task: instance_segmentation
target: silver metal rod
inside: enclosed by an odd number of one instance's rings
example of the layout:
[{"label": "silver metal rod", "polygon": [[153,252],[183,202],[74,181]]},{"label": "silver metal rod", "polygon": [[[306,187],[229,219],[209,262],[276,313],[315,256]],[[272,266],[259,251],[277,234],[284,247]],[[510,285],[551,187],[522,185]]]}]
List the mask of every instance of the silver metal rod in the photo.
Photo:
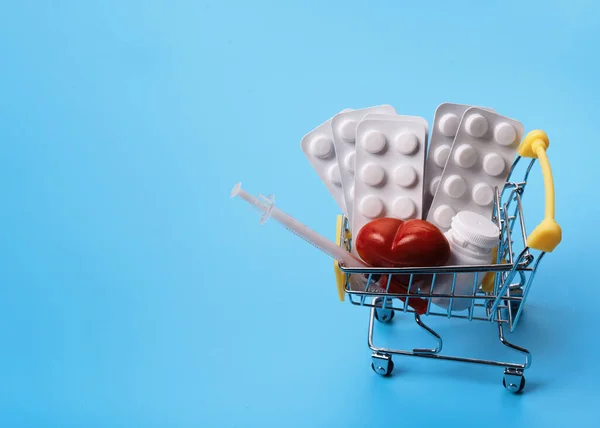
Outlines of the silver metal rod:
[{"label": "silver metal rod", "polygon": [[[415,274],[411,274],[410,276],[409,283],[408,287],[407,294],[411,295],[411,288],[413,283],[414,275]],[[406,302],[404,305],[404,311],[406,314],[409,305]],[[408,303],[408,300],[407,301]]]},{"label": "silver metal rod", "polygon": [[[355,305],[360,305],[360,299],[355,299],[354,295],[350,295],[350,301]],[[439,315],[440,316],[446,316],[446,311],[441,312],[432,312],[428,315],[433,316]],[[522,299],[518,297],[506,297],[506,301],[519,301]],[[475,308],[484,308],[488,306],[487,304],[479,303],[474,305]],[[398,311],[402,311],[404,307],[398,307],[394,306],[389,308]],[[484,299],[486,302],[490,300],[488,296],[482,297],[477,298]],[[367,303],[361,306],[369,307],[373,307],[373,304]],[[381,295],[377,297],[386,297],[393,301],[394,296],[393,298],[389,296]],[[502,309],[506,308],[506,305],[501,303],[498,307]],[[415,311],[410,309],[407,312],[413,313]],[[456,312],[453,312],[453,317],[455,317]],[[465,298],[469,298],[467,295]]]},{"label": "silver metal rod", "polygon": [[[442,355],[434,353],[416,353],[412,351],[375,347],[373,343],[374,319],[374,307],[371,311],[369,322],[368,341],[368,346],[372,351],[377,352],[399,355],[418,357],[457,362],[461,362],[485,365],[506,367],[524,370],[529,365],[531,360],[527,359],[525,364],[497,361],[484,359],[460,357],[454,356]],[[501,341],[503,340],[505,345],[521,352],[525,351],[527,358],[528,351],[511,344],[504,340],[502,336]],[[499,327],[501,332],[503,330]]]},{"label": "silver metal rod", "polygon": [[512,241],[511,232],[507,218],[508,215],[507,210],[507,205],[505,202],[504,206],[504,210],[503,213],[505,218],[506,232],[506,236],[508,251],[509,262],[511,265],[514,263],[512,247]]},{"label": "silver metal rod", "polygon": [[520,222],[521,231],[523,246],[527,246],[527,234],[524,217],[523,213],[522,200],[520,194],[517,193],[517,202],[518,214]]},{"label": "silver metal rod", "polygon": [[[455,292],[456,282],[457,273],[453,275],[451,290],[451,295],[454,296]],[[450,318],[451,318],[452,309],[453,305],[453,297],[450,297],[449,305],[447,311],[447,317]]]},{"label": "silver metal rod", "polygon": [[415,320],[418,325],[424,329],[429,333],[436,338],[437,345],[435,349],[420,348],[416,348],[412,351],[417,354],[437,354],[442,351],[443,343],[441,336],[423,322],[419,314],[415,313]]},{"label": "silver metal rod", "polygon": [[[490,322],[489,316],[485,317],[473,316],[472,321],[481,321]],[[467,320],[470,318],[466,315],[461,315],[453,312],[452,318],[459,319]],[[446,317],[446,312],[441,313],[437,312],[432,312],[427,316],[434,317]],[[350,299],[351,304],[357,306],[361,306],[360,301],[356,301],[355,299]],[[500,320],[494,320],[494,322],[500,322],[505,323],[509,321],[502,319]],[[369,307],[377,307],[373,304],[366,303],[364,306]],[[498,309],[506,309],[506,305],[500,305]],[[414,314],[415,312],[414,310],[409,308],[408,313]],[[393,310],[397,311],[401,311],[401,308],[394,308]],[[483,305],[477,305],[477,307],[486,307]]]},{"label": "silver metal rod", "polygon": [[372,273],[368,275],[367,279],[367,283],[365,289],[365,291],[369,292],[369,288],[372,282],[372,278],[373,274]]},{"label": "silver metal rod", "polygon": [[[473,289],[473,295],[475,295],[477,291],[478,285],[478,273],[476,272],[474,276]],[[469,308],[469,319],[471,322],[473,314],[474,310],[474,306],[475,300],[473,299]]]},{"label": "silver metal rod", "polygon": [[386,292],[389,292],[390,284],[391,286],[392,275],[388,275],[388,278],[386,286]]},{"label": "silver metal rod", "polygon": [[518,262],[514,264],[515,268],[508,273],[506,277],[503,281],[502,287],[498,292],[495,299],[494,303],[492,307],[492,311],[496,311],[500,302],[501,298],[506,298],[506,290],[509,286],[513,279],[516,272],[516,267],[521,260],[525,258],[528,253],[528,248],[525,248],[521,253],[518,258]]},{"label": "silver metal rod", "polygon": [[[436,280],[437,274],[433,274],[431,286],[430,291],[433,295],[433,292]],[[426,311],[426,315],[429,315],[432,302],[432,300],[428,298],[428,302]]]},{"label": "silver metal rod", "polygon": [[503,227],[502,229],[501,207],[500,205],[501,195],[499,190],[498,187],[495,187],[494,205],[495,211],[495,216],[498,228],[502,233]]},{"label": "silver metal rod", "polygon": [[528,177],[532,169],[532,168],[536,161],[536,158],[533,158],[530,162],[525,173],[523,180],[526,183],[528,181]]},{"label": "silver metal rod", "polygon": [[[511,201],[509,202],[515,201],[517,202],[515,207],[513,211],[513,215],[508,216],[508,221],[510,222],[509,226],[512,234],[514,235],[514,227],[519,209],[519,205],[520,201],[519,193],[520,189],[517,189],[511,193]],[[514,200],[512,197],[512,195],[514,195]]]},{"label": "silver metal rod", "polygon": [[[355,290],[357,291],[348,291],[348,294],[354,295],[375,296],[395,298],[407,298],[405,297],[427,299],[431,298],[460,299],[468,299],[489,300],[495,296],[479,293],[472,295],[466,295],[446,293],[432,293],[420,294],[398,293],[372,292],[366,292]],[[520,298],[504,296],[505,299],[510,300],[520,300]]]},{"label": "silver metal rod", "polygon": [[513,324],[511,328],[511,332],[513,332],[520,319],[524,306],[526,300],[530,290],[532,284],[537,272],[538,267],[541,261],[546,253],[545,252],[541,252],[537,259],[532,272],[529,277],[527,283],[523,285],[523,293],[520,306],[515,317]]},{"label": "silver metal rod", "polygon": [[[517,156],[514,161],[510,169],[509,173],[507,177],[506,182],[510,182],[512,177],[512,175],[517,166],[520,161],[522,157],[521,156]],[[526,177],[525,180],[526,182]]]},{"label": "silver metal rod", "polygon": [[498,325],[498,330],[499,338],[502,344],[509,348],[521,353],[525,356],[525,364],[521,365],[523,369],[529,368],[531,364],[531,356],[530,352],[526,349],[513,344],[505,339],[503,328],[503,326],[500,322]]},{"label": "silver metal rod", "polygon": [[[351,268],[340,265],[340,269],[345,273],[356,274],[378,274],[382,275],[393,274],[442,274],[465,273],[480,272],[511,271],[515,266],[510,263],[503,263],[499,264],[467,265],[440,266],[426,267],[413,267],[391,268],[376,267],[364,268]],[[518,264],[517,269],[522,270],[527,270],[527,263],[523,263],[522,267]]]}]

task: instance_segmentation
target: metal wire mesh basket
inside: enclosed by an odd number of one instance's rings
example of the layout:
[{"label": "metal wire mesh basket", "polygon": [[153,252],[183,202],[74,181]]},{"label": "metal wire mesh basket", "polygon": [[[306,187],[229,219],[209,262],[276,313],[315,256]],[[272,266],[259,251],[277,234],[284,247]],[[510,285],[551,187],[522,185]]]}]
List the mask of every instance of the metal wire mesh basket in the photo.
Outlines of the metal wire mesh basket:
[{"label": "metal wire mesh basket", "polygon": [[[531,354],[527,349],[510,343],[505,337],[505,327],[512,333],[518,324],[538,268],[545,254],[555,248],[562,238],[559,227],[554,220],[554,191],[551,172],[546,154],[548,143],[547,136],[541,131],[531,131],[519,146],[519,155],[513,163],[508,179],[502,189],[495,188],[494,207],[492,218],[501,231],[495,254],[495,262],[487,265],[398,268],[364,268],[346,267],[336,260],[335,266],[340,296],[346,295],[353,305],[371,307],[367,342],[372,352],[372,368],[378,375],[390,375],[393,369],[392,355],[412,356],[504,367],[503,385],[512,392],[521,392],[525,385],[524,371],[531,366]],[[519,361],[511,362],[461,357],[442,354],[443,338],[423,321],[423,317],[443,317],[497,323],[500,343],[522,355]],[[435,338],[436,344],[435,348],[422,348],[403,350],[376,346],[373,341],[375,321],[390,322],[396,313],[412,313],[417,324]],[[546,217],[531,235],[527,235],[522,201],[529,175],[537,159],[540,159],[546,190]],[[338,244],[351,252],[352,238],[349,223],[345,217],[339,215],[337,227]],[[457,278],[473,278],[472,292],[459,294],[454,291]],[[442,276],[452,280],[451,293],[436,292],[436,284]],[[527,156],[533,159],[525,166],[524,176],[520,180],[515,178],[517,168]],[[466,299],[469,303],[465,310],[456,311],[453,307],[458,299]],[[394,281],[406,284],[406,289],[399,292],[391,286]],[[440,299],[445,299],[445,307],[435,306]]]}]

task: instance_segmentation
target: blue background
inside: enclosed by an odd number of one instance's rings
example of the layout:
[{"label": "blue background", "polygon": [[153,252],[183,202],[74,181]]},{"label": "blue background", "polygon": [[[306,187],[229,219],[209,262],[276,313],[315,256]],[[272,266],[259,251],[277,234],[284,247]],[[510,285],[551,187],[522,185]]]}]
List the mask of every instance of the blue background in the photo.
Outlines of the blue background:
[{"label": "blue background", "polygon": [[[0,427],[263,427],[267,426],[318,427],[416,426],[458,421],[464,426],[556,426],[574,421],[590,427],[599,401],[598,321],[592,308],[598,292],[596,273],[600,205],[597,199],[599,87],[598,82],[599,2],[441,1],[436,2],[358,1],[123,1],[2,1],[0,33]],[[501,387],[502,369],[397,358],[394,376],[384,379],[372,373],[366,339],[368,311],[337,300],[330,259],[272,222],[260,227],[257,214],[228,194],[238,180],[252,193],[274,193],[280,207],[333,240],[337,207],[300,151],[301,136],[340,110],[389,103],[401,113],[424,116],[431,123],[435,108],[443,101],[486,105],[523,122],[526,129],[544,128],[551,138],[550,156],[556,179],[557,219],[563,228],[564,242],[543,263],[519,329],[510,338],[534,352],[525,395],[513,396]],[[446,338],[447,352],[503,357],[493,325],[444,322],[433,323]],[[380,337],[399,346],[431,346],[407,316],[380,330]],[[543,216],[543,185],[536,167],[526,197],[527,227],[531,230]]]}]

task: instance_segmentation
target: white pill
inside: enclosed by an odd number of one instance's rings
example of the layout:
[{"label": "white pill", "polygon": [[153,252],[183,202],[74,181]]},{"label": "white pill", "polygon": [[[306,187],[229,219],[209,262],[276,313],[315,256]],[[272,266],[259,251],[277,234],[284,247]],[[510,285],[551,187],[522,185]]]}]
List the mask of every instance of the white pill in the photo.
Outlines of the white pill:
[{"label": "white pill", "polygon": [[378,186],[382,184],[385,178],[385,171],[381,165],[374,163],[367,163],[361,170],[361,177],[362,181],[368,185],[373,187]]},{"label": "white pill", "polygon": [[495,153],[489,153],[484,157],[483,162],[483,168],[486,173],[491,176],[499,176],[504,172],[505,168],[505,162],[503,158],[499,155]]},{"label": "white pill", "polygon": [[449,145],[443,145],[439,146],[434,152],[433,155],[433,159],[436,165],[441,168],[444,168],[448,158],[451,148]]},{"label": "white pill", "polygon": [[472,167],[476,163],[478,156],[476,151],[471,145],[467,144],[463,144],[456,149],[454,155],[454,161],[461,167],[466,169]]},{"label": "white pill", "polygon": [[341,177],[339,167],[336,163],[329,168],[328,173],[329,180],[337,187],[341,187],[342,185]]},{"label": "white pill", "polygon": [[363,198],[360,203],[359,208],[362,214],[366,217],[371,219],[376,218],[382,215],[384,206],[382,200],[375,196],[371,195]]},{"label": "white pill", "polygon": [[493,202],[494,196],[494,191],[490,185],[483,183],[479,183],[474,186],[472,193],[472,198],[477,205],[483,206],[487,206]]},{"label": "white pill", "polygon": [[392,212],[394,216],[403,220],[407,220],[415,217],[417,209],[415,202],[411,199],[407,197],[398,197],[394,202],[392,206]]},{"label": "white pill", "polygon": [[347,120],[339,125],[339,132],[343,140],[348,143],[353,144],[355,143],[357,124],[357,122],[353,120]]},{"label": "white pill", "polygon": [[385,148],[386,142],[386,137],[380,132],[374,131],[369,133],[364,137],[363,146],[367,152],[374,154],[381,152]]},{"label": "white pill", "polygon": [[497,143],[503,146],[509,146],[513,144],[517,138],[517,134],[515,128],[510,124],[505,122],[497,125],[494,130],[494,138]]},{"label": "white pill", "polygon": [[444,136],[449,137],[453,137],[456,135],[458,127],[460,122],[459,117],[453,114],[450,113],[443,115],[440,119],[438,126],[439,130]]},{"label": "white pill", "polygon": [[419,144],[418,138],[415,134],[411,132],[407,132],[399,135],[396,139],[395,144],[398,151],[403,154],[409,155],[415,152]]},{"label": "white pill", "polygon": [[353,183],[350,187],[349,191],[348,189],[348,193],[346,196],[346,205],[349,207],[351,207],[353,203],[354,197],[354,185]]},{"label": "white pill", "polygon": [[443,185],[444,192],[450,197],[456,199],[461,198],[465,194],[466,190],[466,183],[464,179],[458,175],[452,175],[446,179]]},{"label": "white pill", "polygon": [[322,159],[326,159],[330,157],[330,156],[334,154],[334,149],[333,142],[331,139],[324,136],[320,136],[315,138],[314,138],[311,144],[311,150],[313,154],[317,157]]},{"label": "white pill", "polygon": [[440,182],[441,181],[441,177],[439,176],[433,179],[430,185],[430,189],[429,190],[432,196],[435,196],[436,193]]},{"label": "white pill", "polygon": [[400,186],[407,188],[412,186],[416,183],[417,179],[417,173],[414,167],[410,165],[406,164],[401,164],[395,169],[394,174],[395,183]]},{"label": "white pill", "polygon": [[447,205],[441,205],[436,209],[434,213],[433,218],[436,224],[442,228],[450,228],[452,219],[456,213],[454,209]]},{"label": "white pill", "polygon": [[485,117],[477,113],[469,115],[465,121],[465,128],[468,134],[474,137],[479,138],[485,135],[488,130],[488,122]]},{"label": "white pill", "polygon": [[354,175],[355,167],[355,152],[351,152],[345,157],[344,164],[346,168],[351,175]]}]

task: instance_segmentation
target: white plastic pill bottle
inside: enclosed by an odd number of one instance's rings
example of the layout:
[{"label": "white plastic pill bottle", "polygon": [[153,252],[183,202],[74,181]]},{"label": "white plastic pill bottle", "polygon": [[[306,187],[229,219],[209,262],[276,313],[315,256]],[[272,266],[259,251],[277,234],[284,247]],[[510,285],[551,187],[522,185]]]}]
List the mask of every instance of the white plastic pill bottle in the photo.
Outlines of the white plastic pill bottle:
[{"label": "white plastic pill bottle", "polygon": [[[450,244],[451,254],[447,266],[470,265],[486,265],[492,263],[493,249],[497,246],[500,236],[500,231],[497,225],[489,219],[479,214],[468,211],[461,211],[454,216],[451,222],[451,228],[444,234]],[[477,285],[475,285],[475,272],[456,274],[456,281],[454,291],[454,296],[465,295],[473,295],[473,291],[480,286],[485,276],[484,272],[477,272]],[[439,274],[436,279],[433,289],[433,294],[451,294],[452,288],[453,275],[445,275]],[[467,309],[471,304],[473,299],[463,298],[453,298],[452,303],[452,311],[461,311]],[[447,310],[450,304],[450,298],[433,298],[432,303]]]}]

